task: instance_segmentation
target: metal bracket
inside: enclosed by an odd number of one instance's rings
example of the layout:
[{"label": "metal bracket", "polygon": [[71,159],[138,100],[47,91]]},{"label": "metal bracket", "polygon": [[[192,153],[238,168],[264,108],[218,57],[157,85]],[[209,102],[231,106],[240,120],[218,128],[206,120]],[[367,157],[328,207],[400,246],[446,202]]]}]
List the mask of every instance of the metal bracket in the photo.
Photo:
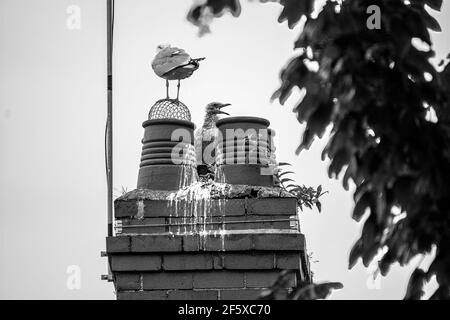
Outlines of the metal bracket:
[{"label": "metal bracket", "polygon": [[107,275],[108,274],[104,275],[101,275],[101,280],[106,280],[104,281],[112,282],[113,280],[113,276],[111,275]]}]

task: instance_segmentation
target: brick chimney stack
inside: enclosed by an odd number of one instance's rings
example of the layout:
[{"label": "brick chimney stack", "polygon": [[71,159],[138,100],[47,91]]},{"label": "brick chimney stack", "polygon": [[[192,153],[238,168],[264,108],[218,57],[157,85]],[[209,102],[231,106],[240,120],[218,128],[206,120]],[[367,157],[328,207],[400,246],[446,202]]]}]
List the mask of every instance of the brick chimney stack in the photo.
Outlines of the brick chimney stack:
[{"label": "brick chimney stack", "polygon": [[[118,300],[157,299],[198,300],[257,299],[261,292],[272,285],[282,270],[292,270],[291,277],[284,290],[288,291],[295,287],[297,282],[311,280],[304,235],[300,231],[298,220],[296,199],[275,186],[264,177],[262,185],[242,185],[228,179],[218,187],[210,184],[204,188],[212,188],[210,197],[198,199],[190,197],[173,197],[183,192],[174,187],[182,180],[186,182],[183,172],[179,173],[178,183],[175,178],[177,168],[165,161],[158,161],[158,156],[147,156],[160,152],[148,150],[149,144],[166,140],[159,136],[158,141],[151,141],[147,120],[143,154],[147,158],[142,161],[139,182],[141,187],[126,194],[115,200],[116,234],[106,239],[107,254]],[[177,126],[194,127],[178,121],[167,124],[166,129],[157,128],[153,135],[160,133],[170,135]],[[234,167],[225,163],[229,168],[223,172],[240,172],[245,182],[246,166]],[[187,185],[199,184],[196,177],[189,177]],[[227,192],[216,192],[216,188],[221,188]],[[157,148],[171,148],[173,144],[169,145]],[[164,181],[170,184],[165,188]]]}]

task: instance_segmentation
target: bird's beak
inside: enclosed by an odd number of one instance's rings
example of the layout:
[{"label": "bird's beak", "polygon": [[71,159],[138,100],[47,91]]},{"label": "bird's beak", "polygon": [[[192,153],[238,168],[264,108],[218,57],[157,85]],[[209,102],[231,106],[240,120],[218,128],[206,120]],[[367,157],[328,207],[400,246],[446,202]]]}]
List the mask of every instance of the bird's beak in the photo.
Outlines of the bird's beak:
[{"label": "bird's beak", "polygon": [[228,115],[230,114],[224,111],[220,110],[221,109],[227,106],[228,106],[232,105],[229,103],[225,103],[227,104],[223,104],[218,108],[220,109],[216,112],[219,114],[223,114]]}]

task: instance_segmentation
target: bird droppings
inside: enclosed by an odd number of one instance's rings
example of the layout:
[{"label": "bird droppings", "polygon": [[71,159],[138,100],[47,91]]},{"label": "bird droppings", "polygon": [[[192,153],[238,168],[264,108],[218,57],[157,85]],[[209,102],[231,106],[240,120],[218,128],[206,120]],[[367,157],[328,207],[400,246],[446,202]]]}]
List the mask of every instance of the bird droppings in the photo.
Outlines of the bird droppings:
[{"label": "bird droppings", "polygon": [[143,200],[138,200],[137,207],[138,207],[137,212],[136,218],[139,220],[143,220],[144,218],[144,213],[145,205]]},{"label": "bird droppings", "polygon": [[261,198],[296,198],[293,195],[285,191],[279,187],[253,186],[249,185],[235,185],[217,182],[209,180],[205,182],[198,182],[192,185],[177,191],[142,189],[136,189],[128,192],[116,199],[116,201],[137,200],[170,200],[174,193],[178,195],[189,192],[185,189],[189,189],[196,186],[197,183],[204,184],[211,184],[215,185],[211,189],[211,199],[218,199],[222,198],[227,199]]},{"label": "bird droppings", "polygon": [[[225,237],[230,231],[222,228],[211,230],[211,223],[213,219],[212,211],[224,212],[226,201],[230,199],[273,198],[284,198],[293,196],[278,187],[269,187],[242,185],[234,185],[207,180],[209,181],[198,181],[188,186],[175,191],[169,191],[142,189],[138,189],[128,192],[116,200],[118,201],[137,200],[138,211],[137,218],[144,219],[144,200],[168,200],[168,205],[170,213],[168,226],[174,226],[169,229],[169,234],[173,236],[178,235],[189,235],[198,234],[200,237],[200,247],[205,248],[207,239],[213,239],[220,241],[221,250],[225,250]],[[173,223],[181,218],[181,223]]]},{"label": "bird droppings", "polygon": [[[191,165],[181,165],[181,171],[180,175],[181,179],[180,179],[178,187],[180,190],[184,189],[192,184],[197,182],[197,168]],[[194,162],[195,162],[195,151],[194,153],[189,155],[189,161]]]},{"label": "bird droppings", "polygon": [[[175,212],[177,218],[182,216],[183,226],[178,226],[177,234],[197,233],[203,238],[210,233],[207,229],[207,222],[212,218],[207,214],[210,212],[211,206],[212,195],[220,194],[224,194],[225,184],[216,184],[212,181],[204,182],[199,181],[187,187],[179,190],[168,195],[168,199],[171,206],[176,208],[170,212]],[[223,202],[219,200],[219,208],[221,209],[226,198],[222,198]],[[187,205],[180,210],[178,210],[181,201]],[[168,219],[170,220],[172,216]]]}]

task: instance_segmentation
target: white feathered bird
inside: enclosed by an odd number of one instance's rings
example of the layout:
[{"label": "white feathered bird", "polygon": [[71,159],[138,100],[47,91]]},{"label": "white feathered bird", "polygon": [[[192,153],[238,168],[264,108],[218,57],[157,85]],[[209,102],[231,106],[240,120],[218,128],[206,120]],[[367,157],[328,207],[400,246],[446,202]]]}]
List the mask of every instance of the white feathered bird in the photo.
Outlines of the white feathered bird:
[{"label": "white feathered bird", "polygon": [[169,98],[169,80],[178,80],[177,89],[177,101],[179,97],[180,80],[190,77],[193,73],[193,72],[199,68],[199,61],[206,59],[204,57],[200,58],[192,59],[189,54],[182,49],[170,46],[169,44],[162,44],[157,47],[157,53],[152,62],[152,68],[156,75],[166,80],[166,90],[167,98]]}]

